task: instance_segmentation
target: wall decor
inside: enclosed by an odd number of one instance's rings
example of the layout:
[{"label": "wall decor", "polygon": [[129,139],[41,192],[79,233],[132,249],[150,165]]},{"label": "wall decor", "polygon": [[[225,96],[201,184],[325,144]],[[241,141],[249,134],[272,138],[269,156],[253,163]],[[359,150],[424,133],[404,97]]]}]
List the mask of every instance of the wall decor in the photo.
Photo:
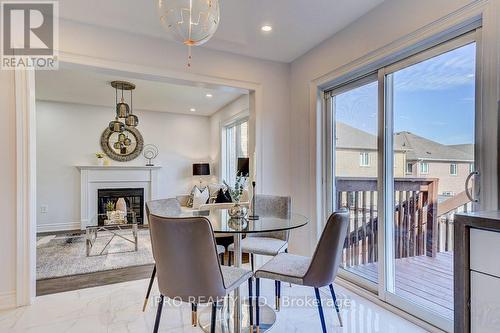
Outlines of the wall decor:
[{"label": "wall decor", "polygon": [[148,164],[147,162],[146,166],[153,166],[155,165],[151,161],[157,157],[159,152],[157,146],[156,146],[152,144],[148,144],[144,146],[143,156],[148,160]]},{"label": "wall decor", "polygon": [[[139,156],[143,149],[144,144],[142,136],[136,127],[139,123],[138,117],[133,113],[132,92],[135,88],[135,84],[125,81],[113,81],[109,84],[115,89],[115,119],[109,123],[107,128],[102,132],[100,143],[105,154],[109,157],[114,160],[123,162],[132,160]],[[130,91],[130,105],[126,103],[124,96],[124,91]],[[118,90],[121,90],[121,98],[118,102]]]}]

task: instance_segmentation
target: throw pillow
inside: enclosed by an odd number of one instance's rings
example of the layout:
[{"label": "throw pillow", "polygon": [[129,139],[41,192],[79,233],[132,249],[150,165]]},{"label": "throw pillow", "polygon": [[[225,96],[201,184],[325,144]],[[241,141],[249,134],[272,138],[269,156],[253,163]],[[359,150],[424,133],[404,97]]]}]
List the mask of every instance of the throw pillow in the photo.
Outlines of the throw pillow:
[{"label": "throw pillow", "polygon": [[222,184],[212,183],[213,184],[208,184],[209,194],[210,195],[208,203],[215,203],[217,198],[218,193],[221,188],[223,188],[223,186]]},{"label": "throw pillow", "polygon": [[191,208],[193,207],[193,201],[195,190],[199,188],[195,185],[192,189],[189,195],[186,205],[186,207]]},{"label": "throw pillow", "polygon": [[196,187],[193,198],[193,204],[192,208],[195,209],[199,209],[200,206],[207,203],[209,198],[209,192],[208,188],[205,187],[204,189],[200,191],[200,189]]},{"label": "throw pillow", "polygon": [[218,192],[217,197],[215,203],[231,203],[232,201],[232,200],[228,191],[226,190],[225,192],[223,188],[221,188]]}]

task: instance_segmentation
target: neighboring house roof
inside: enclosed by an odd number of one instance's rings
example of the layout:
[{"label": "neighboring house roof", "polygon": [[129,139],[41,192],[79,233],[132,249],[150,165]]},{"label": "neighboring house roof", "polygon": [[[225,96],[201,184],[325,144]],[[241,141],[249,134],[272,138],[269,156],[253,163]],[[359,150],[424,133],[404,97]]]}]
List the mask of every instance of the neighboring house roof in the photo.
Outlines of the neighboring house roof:
[{"label": "neighboring house roof", "polygon": [[457,145],[452,145],[448,146],[462,151],[468,154],[472,157],[474,156],[474,145],[472,144],[461,144]]},{"label": "neighboring house roof", "polygon": [[400,132],[395,134],[394,140],[396,145],[402,147],[406,152],[407,160],[417,160],[421,159],[426,160],[455,161],[464,161],[473,162],[473,144],[455,145],[444,145],[409,132]]},{"label": "neighboring house roof", "polygon": [[[449,145],[444,145],[409,132],[397,132],[394,137],[394,146],[397,151],[405,151],[407,160],[417,160],[421,159],[426,160],[455,161],[463,161],[472,162],[474,158],[473,148],[473,144]],[[336,122],[336,149],[352,149],[377,150],[377,136],[341,122]]]},{"label": "neighboring house roof", "polygon": [[353,149],[362,149],[377,150],[377,136],[364,131],[353,127],[341,122],[336,122],[336,148]]}]

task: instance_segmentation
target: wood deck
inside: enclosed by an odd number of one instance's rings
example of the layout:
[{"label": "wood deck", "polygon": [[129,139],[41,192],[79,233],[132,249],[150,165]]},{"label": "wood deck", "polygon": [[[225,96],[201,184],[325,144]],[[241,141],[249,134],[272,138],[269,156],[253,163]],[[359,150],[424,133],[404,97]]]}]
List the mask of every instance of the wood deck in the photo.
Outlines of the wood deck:
[{"label": "wood deck", "polygon": [[[426,256],[421,256],[398,259],[396,261],[396,294],[402,297],[428,309],[446,318],[453,319],[453,252],[439,252],[434,258]],[[378,265],[375,263],[370,263],[348,268],[348,270],[356,274],[364,277],[374,282],[377,282],[378,272]]]}]

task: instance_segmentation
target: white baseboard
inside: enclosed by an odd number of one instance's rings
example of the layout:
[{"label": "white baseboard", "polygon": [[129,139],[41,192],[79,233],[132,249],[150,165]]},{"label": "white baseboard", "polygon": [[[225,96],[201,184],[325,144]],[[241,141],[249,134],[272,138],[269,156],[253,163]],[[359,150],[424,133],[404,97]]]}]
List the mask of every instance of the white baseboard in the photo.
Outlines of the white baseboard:
[{"label": "white baseboard", "polygon": [[53,232],[57,231],[74,230],[80,230],[81,228],[81,223],[79,222],[70,222],[68,223],[59,223],[45,224],[41,224],[37,225],[37,232]]},{"label": "white baseboard", "polygon": [[12,291],[8,292],[4,292],[0,293],[0,310],[8,309],[17,307],[16,306],[16,293],[15,291]]}]

